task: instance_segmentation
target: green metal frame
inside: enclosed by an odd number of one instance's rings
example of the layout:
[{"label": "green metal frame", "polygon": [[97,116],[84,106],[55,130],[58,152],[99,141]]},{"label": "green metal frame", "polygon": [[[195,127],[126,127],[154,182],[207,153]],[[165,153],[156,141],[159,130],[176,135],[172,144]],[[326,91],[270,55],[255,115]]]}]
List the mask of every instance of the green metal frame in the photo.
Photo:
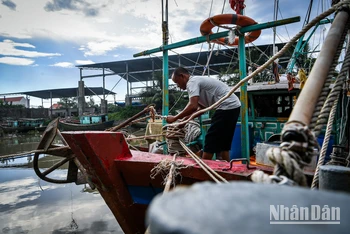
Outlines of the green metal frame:
[{"label": "green metal frame", "polygon": [[291,61],[287,69],[288,72],[292,72],[294,68],[296,61],[300,54],[304,54],[304,52],[303,51],[306,45],[309,41],[319,26],[325,24],[332,23],[333,21],[333,19],[326,19],[322,20],[317,24],[315,26],[306,40],[307,41],[303,41],[304,37],[304,35],[302,35],[298,41],[298,42],[293,53]]},{"label": "green metal frame", "polygon": [[[149,50],[134,54],[133,57],[137,57],[142,56],[149,55],[154,53],[163,51],[163,105],[162,114],[166,116],[168,113],[169,106],[168,91],[168,50],[182,47],[201,43],[228,36],[229,31],[225,31],[223,32],[217,33],[206,36],[202,36],[179,42],[168,45],[163,38],[163,46]],[[300,21],[300,17],[293,17],[285,19],[269,22],[247,26],[240,28],[239,45],[240,75],[241,79],[246,76],[246,70],[245,63],[246,59],[245,54],[245,50],[244,33],[259,30],[283,25],[298,22]],[[242,157],[249,159],[249,152],[248,125],[248,112],[247,95],[246,84],[241,87],[241,95],[242,108],[241,106],[242,126],[242,132],[241,130],[242,138]],[[164,31],[163,36],[164,38]]]}]

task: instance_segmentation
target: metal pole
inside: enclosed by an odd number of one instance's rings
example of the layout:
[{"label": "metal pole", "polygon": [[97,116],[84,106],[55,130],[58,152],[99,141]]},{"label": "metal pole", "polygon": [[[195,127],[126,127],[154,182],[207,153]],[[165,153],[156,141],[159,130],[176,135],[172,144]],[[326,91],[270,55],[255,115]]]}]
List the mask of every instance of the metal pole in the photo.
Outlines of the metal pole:
[{"label": "metal pole", "polygon": [[[229,31],[226,31],[217,33],[207,36],[203,36],[190,39],[182,41],[168,45],[164,45],[160,47],[149,50],[144,51],[133,55],[133,57],[136,57],[143,56],[167,50],[183,47],[187,46],[201,43],[224,37],[227,37]],[[294,18],[289,18],[273,22],[269,22],[265,23],[252,25],[244,27],[243,26],[240,30],[241,33],[251,32],[252,31],[264,29],[287,24],[298,22],[300,21],[300,17],[292,17]]]},{"label": "metal pole", "polygon": [[[169,83],[168,76],[168,50],[164,50],[163,53],[163,90],[162,95],[163,99],[162,106],[162,113],[163,117],[168,115],[169,107],[169,98],[168,81]],[[162,17],[163,21],[162,23],[163,41],[163,46],[169,45],[168,44],[168,0],[166,0],[165,3],[165,11],[162,3],[162,9],[163,13]],[[165,145],[163,147],[163,153],[167,155],[167,149]],[[166,121],[164,118],[163,121],[163,127],[166,123]]]},{"label": "metal pole", "polygon": [[103,102],[105,99],[105,68],[103,68]]},{"label": "metal pole", "polygon": [[[162,115],[167,117],[169,108],[168,83],[168,50],[164,50],[163,53],[163,98]],[[166,0],[165,3],[165,12],[164,19],[162,23],[163,39],[163,46],[168,45],[168,0]],[[167,124],[165,120],[163,120],[163,124]]]},{"label": "metal pole", "polygon": [[[244,83],[241,87],[240,97],[241,103],[241,157],[247,159],[247,160],[248,165],[250,161],[249,140],[248,116],[248,102],[247,87],[247,83]],[[239,63],[240,79],[242,79],[246,77],[246,63],[245,44],[244,33],[239,36],[238,48],[239,58]]]},{"label": "metal pole", "polygon": [[310,123],[317,101],[330,69],[339,43],[347,21],[348,21],[348,13],[344,11],[340,11],[336,16],[331,27],[322,47],[321,51],[313,67],[305,85],[303,89],[298,98],[296,105],[295,105],[288,121],[300,122],[308,126]]},{"label": "metal pole", "polygon": [[131,105],[130,101],[128,100],[130,100],[129,93],[129,74],[128,67],[128,63],[126,63],[126,73],[127,87],[127,95],[126,106],[129,105]]}]

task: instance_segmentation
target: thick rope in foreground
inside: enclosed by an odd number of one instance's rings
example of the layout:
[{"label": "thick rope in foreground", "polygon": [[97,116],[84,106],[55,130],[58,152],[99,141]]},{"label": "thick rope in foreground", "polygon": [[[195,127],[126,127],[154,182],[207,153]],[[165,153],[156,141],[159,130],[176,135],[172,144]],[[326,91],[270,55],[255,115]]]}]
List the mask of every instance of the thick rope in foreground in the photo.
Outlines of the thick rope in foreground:
[{"label": "thick rope in foreground", "polygon": [[238,82],[224,97],[220,98],[217,102],[210,106],[206,108],[200,110],[191,115],[189,119],[183,121],[170,124],[169,125],[175,126],[186,123],[198,116],[208,111],[217,107],[225,100],[230,96],[241,86],[249,80],[261,72],[269,66],[275,60],[284,54],[294,43],[312,27],[316,25],[319,21],[333,13],[341,7],[349,5],[350,1],[346,0],[338,3],[330,8],[326,11],[314,18],[311,22],[304,26],[302,30],[296,35],[277,53],[273,56],[266,62],[255,70],[255,71]]},{"label": "thick rope in foreground", "polygon": [[196,162],[215,182],[220,184],[221,182],[228,183],[228,181],[216,172],[211,168],[201,159],[188,148],[185,143],[181,140],[179,140],[179,141],[181,145],[186,151]]},{"label": "thick rope in foreground", "polygon": [[[313,151],[316,146],[318,149],[318,144],[312,132],[308,128],[307,126],[304,126],[300,123],[295,123],[295,125],[285,125],[288,127],[282,132],[282,136],[283,135],[289,132],[297,133],[301,137],[300,141],[296,141],[286,142],[281,143],[279,147],[272,147],[267,150],[266,155],[271,161],[275,166],[274,171],[274,175],[281,178],[284,176],[294,181],[298,184],[302,186],[307,186],[306,178],[303,172],[303,167],[311,162],[312,157],[316,156],[317,152]],[[270,178],[262,172],[255,171],[251,177],[254,182],[260,182],[269,183]]]},{"label": "thick rope in foreground", "polygon": [[[347,27],[345,28],[340,41],[335,55],[327,77],[323,87],[322,89],[313,113],[312,118],[309,125],[309,128],[314,131],[316,125],[317,125],[320,118],[326,118],[326,122],[327,120],[329,115],[329,111],[321,115],[322,108],[326,105],[325,102],[327,99],[329,92],[331,83],[333,78],[335,74],[335,69],[338,64],[338,61],[344,44],[346,33],[347,35],[347,30],[349,23],[347,23]],[[317,137],[319,133],[315,133],[316,138]]]},{"label": "thick rope in foreground", "polygon": [[[307,186],[307,181],[302,169],[306,165],[311,162],[312,157],[317,156],[314,149],[315,147],[319,148],[318,144],[315,137],[308,127],[301,123],[295,123],[288,122],[283,130],[282,135],[286,140],[287,138],[294,139],[299,139],[287,142],[284,142],[278,147],[268,149],[266,154],[271,161],[275,164],[274,173],[277,177],[285,176],[293,180],[298,184],[302,186]],[[254,172],[255,174],[252,178],[253,181],[257,182],[266,181],[268,184],[269,177],[260,172]]]},{"label": "thick rope in foreground", "polygon": [[338,99],[336,99],[331,110],[330,117],[329,115],[329,120],[327,126],[324,140],[319,157],[317,165],[314,176],[311,187],[313,189],[317,189],[319,184],[319,168],[324,164],[324,160],[326,155],[327,148],[328,146],[331,133],[335,115],[338,102]]},{"label": "thick rope in foreground", "polygon": [[343,89],[343,86],[346,80],[348,73],[350,65],[350,51],[349,46],[347,49],[345,58],[340,72],[334,84],[333,88],[329,94],[327,99],[320,113],[318,118],[319,118],[314,129],[314,132],[315,136],[318,136],[328,120],[328,117],[332,108],[333,104],[338,98]]}]

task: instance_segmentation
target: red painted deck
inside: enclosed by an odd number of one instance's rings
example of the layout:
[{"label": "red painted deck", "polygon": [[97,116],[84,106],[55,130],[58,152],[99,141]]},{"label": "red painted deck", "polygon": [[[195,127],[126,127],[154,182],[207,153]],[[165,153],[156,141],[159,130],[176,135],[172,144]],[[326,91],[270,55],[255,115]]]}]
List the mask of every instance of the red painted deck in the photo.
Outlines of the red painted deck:
[{"label": "red painted deck", "polygon": [[[81,163],[84,167],[118,221],[125,233],[144,233],[145,229],[144,219],[147,205],[136,204],[132,198],[127,186],[135,186],[157,188],[163,188],[163,179],[160,175],[153,179],[150,178],[150,172],[158,163],[164,159],[172,160],[172,156],[148,153],[137,151],[130,151],[121,133],[109,132],[62,132],[63,136]],[[189,185],[197,182],[206,181],[212,181],[212,179],[197,165],[193,159],[184,157],[178,157],[176,161],[180,162],[188,168],[181,169],[181,177],[176,178],[177,184],[182,184]],[[230,167],[229,163],[220,161],[204,160],[208,165],[227,180],[248,180],[254,170],[248,170],[246,165],[237,163],[233,165],[232,169],[228,171],[222,170]],[[258,167],[263,170],[267,167]]]}]

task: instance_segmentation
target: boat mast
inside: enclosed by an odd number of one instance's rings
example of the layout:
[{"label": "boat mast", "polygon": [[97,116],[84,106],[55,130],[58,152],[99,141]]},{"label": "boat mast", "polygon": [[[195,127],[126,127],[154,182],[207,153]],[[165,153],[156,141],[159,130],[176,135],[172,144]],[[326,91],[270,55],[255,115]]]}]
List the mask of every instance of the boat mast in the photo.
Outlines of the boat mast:
[{"label": "boat mast", "polygon": [[[169,98],[168,81],[169,83],[168,76],[169,73],[168,68],[168,50],[164,49],[166,50],[163,50],[163,79],[162,106],[162,113],[163,117],[168,115],[169,105]],[[163,48],[165,47],[164,46],[168,45],[169,32],[168,29],[168,0],[165,0],[165,7],[164,4],[164,0],[162,0],[162,30]],[[167,151],[167,150],[165,146],[164,146],[163,150],[166,155]],[[165,119],[163,119],[163,120],[163,125],[167,124]]]},{"label": "boat mast", "polygon": [[[163,98],[162,115],[164,116],[168,115],[169,106],[168,91],[168,50],[163,50]],[[168,0],[165,0],[165,7],[164,4],[164,0],[162,0],[162,26],[163,46],[169,45],[168,44],[169,33],[168,28]]]},{"label": "boat mast", "polygon": [[[240,97],[241,105],[241,156],[242,158],[246,158],[249,164],[250,159],[249,140],[249,134],[248,111],[248,100],[247,87],[247,83],[244,83],[241,87]],[[238,47],[239,63],[239,65],[240,79],[244,79],[247,75],[246,66],[245,42],[245,38],[244,33],[243,33],[239,35]],[[244,15],[244,11],[243,8],[236,14],[239,14]]]},{"label": "boat mast", "polygon": [[[277,21],[278,16],[279,0],[275,0],[274,3],[274,16],[273,20],[276,21]],[[273,54],[274,56],[277,52],[276,45],[275,47],[276,33],[276,27],[277,26],[273,27]],[[276,60],[275,61],[276,63]]]}]

